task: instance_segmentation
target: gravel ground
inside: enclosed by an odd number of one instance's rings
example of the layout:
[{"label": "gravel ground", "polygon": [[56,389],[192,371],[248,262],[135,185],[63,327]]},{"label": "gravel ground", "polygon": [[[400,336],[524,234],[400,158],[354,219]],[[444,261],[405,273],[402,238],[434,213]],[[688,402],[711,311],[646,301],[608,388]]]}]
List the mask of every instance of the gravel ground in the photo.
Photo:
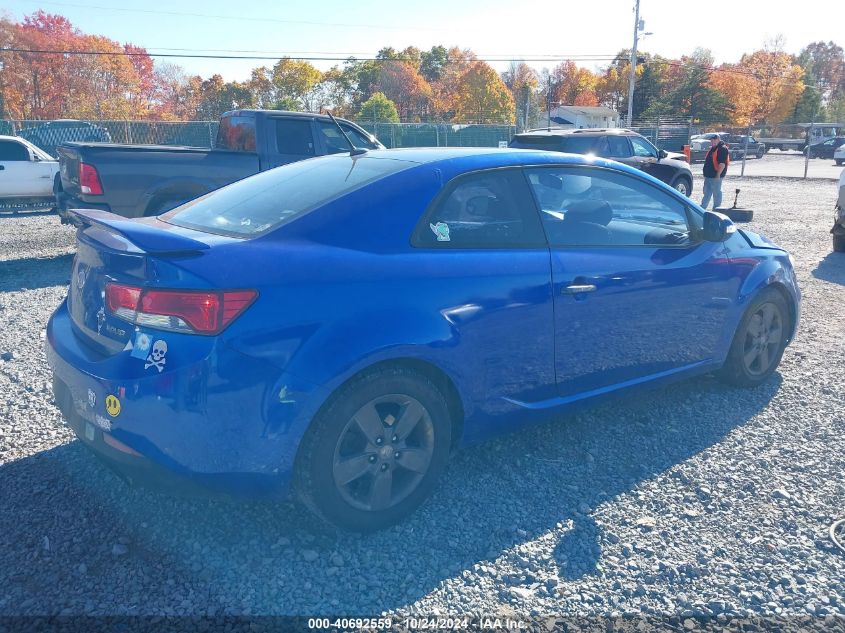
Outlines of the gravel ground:
[{"label": "gravel ground", "polygon": [[[797,152],[781,152],[777,149],[765,154],[762,159],[752,158],[746,159],[746,176],[757,177],[780,177],[803,178],[805,163],[805,157]],[[808,178],[817,178],[838,179],[843,169],[842,165],[838,167],[832,159],[815,158],[808,161]],[[741,173],[742,165],[742,159],[731,161],[727,177],[737,176]],[[697,162],[692,165],[693,174],[702,175],[703,162]]]},{"label": "gravel ground", "polygon": [[845,558],[828,541],[827,526],[845,511],[845,406],[843,398],[845,255],[831,254],[830,225],[836,186],[830,182],[732,178],[757,215],[752,225],[792,251],[805,299],[801,330],[772,380],[756,390],[734,390],[707,377],[563,418],[457,454],[434,498],[406,523],[373,535],[336,534],[320,527],[297,506],[178,498],[127,488],[74,440],[52,404],[42,333],[49,314],[65,295],[74,233],[54,216],[0,217],[0,380],[0,615],[53,614],[320,614],[373,615],[380,613],[538,615],[803,615],[845,617]]}]

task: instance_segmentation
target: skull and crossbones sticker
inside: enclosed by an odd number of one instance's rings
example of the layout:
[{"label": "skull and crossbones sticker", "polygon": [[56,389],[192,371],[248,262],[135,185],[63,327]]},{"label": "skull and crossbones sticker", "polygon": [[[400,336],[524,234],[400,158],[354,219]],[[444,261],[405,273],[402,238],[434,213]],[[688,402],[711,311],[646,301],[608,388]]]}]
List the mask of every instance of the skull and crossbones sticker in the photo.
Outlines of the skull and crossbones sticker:
[{"label": "skull and crossbones sticker", "polygon": [[147,356],[144,368],[156,367],[156,368],[160,374],[163,370],[166,362],[166,356],[168,349],[167,343],[163,340],[159,339],[154,342],[149,355]]}]

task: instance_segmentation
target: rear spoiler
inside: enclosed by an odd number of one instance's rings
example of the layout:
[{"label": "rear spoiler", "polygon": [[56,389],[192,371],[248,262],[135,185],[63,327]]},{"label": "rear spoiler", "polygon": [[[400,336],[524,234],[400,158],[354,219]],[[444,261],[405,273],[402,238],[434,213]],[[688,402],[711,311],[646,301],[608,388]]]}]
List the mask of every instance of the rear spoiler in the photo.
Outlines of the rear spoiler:
[{"label": "rear spoiler", "polygon": [[72,222],[82,230],[91,227],[99,228],[121,237],[145,253],[154,255],[177,254],[183,254],[205,250],[211,248],[208,244],[185,236],[173,231],[155,227],[143,222],[128,219],[109,212],[93,209],[68,209]]}]

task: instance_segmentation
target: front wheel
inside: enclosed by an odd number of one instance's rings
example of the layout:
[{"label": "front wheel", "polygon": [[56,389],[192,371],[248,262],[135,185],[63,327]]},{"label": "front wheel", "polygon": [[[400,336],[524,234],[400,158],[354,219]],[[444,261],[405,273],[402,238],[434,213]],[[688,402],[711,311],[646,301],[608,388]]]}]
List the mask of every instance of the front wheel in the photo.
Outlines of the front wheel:
[{"label": "front wheel", "polygon": [[415,510],[429,496],[446,465],[451,444],[451,422],[448,408],[441,392],[428,378],[408,369],[398,367],[375,371],[355,379],[342,388],[316,417],[303,440],[297,460],[295,478],[297,492],[301,500],[320,517],[339,528],[357,531],[376,530],[400,521]]},{"label": "front wheel", "polygon": [[841,235],[833,234],[833,252],[845,252],[845,235]]},{"label": "front wheel", "polygon": [[781,293],[774,289],[765,289],[751,304],[740,322],[725,363],[718,375],[724,382],[743,387],[755,387],[766,381],[777,368],[785,349],[789,332],[789,312],[786,302]]},{"label": "front wheel", "polygon": [[756,155],[757,158],[760,159],[763,157],[766,151],[765,149],[761,147],[762,148],[758,148]]},{"label": "front wheel", "polygon": [[678,191],[684,195],[688,197],[692,194],[692,185],[690,180],[684,177],[679,177],[674,181],[672,186]]},{"label": "front wheel", "polygon": [[841,166],[845,161],[844,161],[841,159],[836,159],[835,162],[837,166]]}]

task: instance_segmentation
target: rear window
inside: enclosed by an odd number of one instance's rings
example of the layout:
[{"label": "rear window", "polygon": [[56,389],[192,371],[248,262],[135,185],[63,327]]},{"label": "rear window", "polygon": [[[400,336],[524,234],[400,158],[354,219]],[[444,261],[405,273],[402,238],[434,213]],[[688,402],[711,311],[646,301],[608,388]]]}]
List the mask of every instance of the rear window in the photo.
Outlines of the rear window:
[{"label": "rear window", "polygon": [[534,149],[552,151],[556,151],[577,154],[586,154],[593,151],[598,137],[592,136],[571,135],[573,136],[515,136],[510,146],[516,148]]},{"label": "rear window", "polygon": [[251,116],[237,115],[223,117],[221,118],[216,141],[216,148],[221,149],[237,151],[253,152],[256,151],[256,141],[255,118]]},{"label": "rear window", "polygon": [[338,197],[376,180],[413,166],[414,162],[364,156],[354,158],[347,155],[337,155],[297,162],[264,172],[237,182],[185,204],[162,216],[163,220],[172,224],[207,232],[240,237],[250,237],[263,233],[304,214]]}]

